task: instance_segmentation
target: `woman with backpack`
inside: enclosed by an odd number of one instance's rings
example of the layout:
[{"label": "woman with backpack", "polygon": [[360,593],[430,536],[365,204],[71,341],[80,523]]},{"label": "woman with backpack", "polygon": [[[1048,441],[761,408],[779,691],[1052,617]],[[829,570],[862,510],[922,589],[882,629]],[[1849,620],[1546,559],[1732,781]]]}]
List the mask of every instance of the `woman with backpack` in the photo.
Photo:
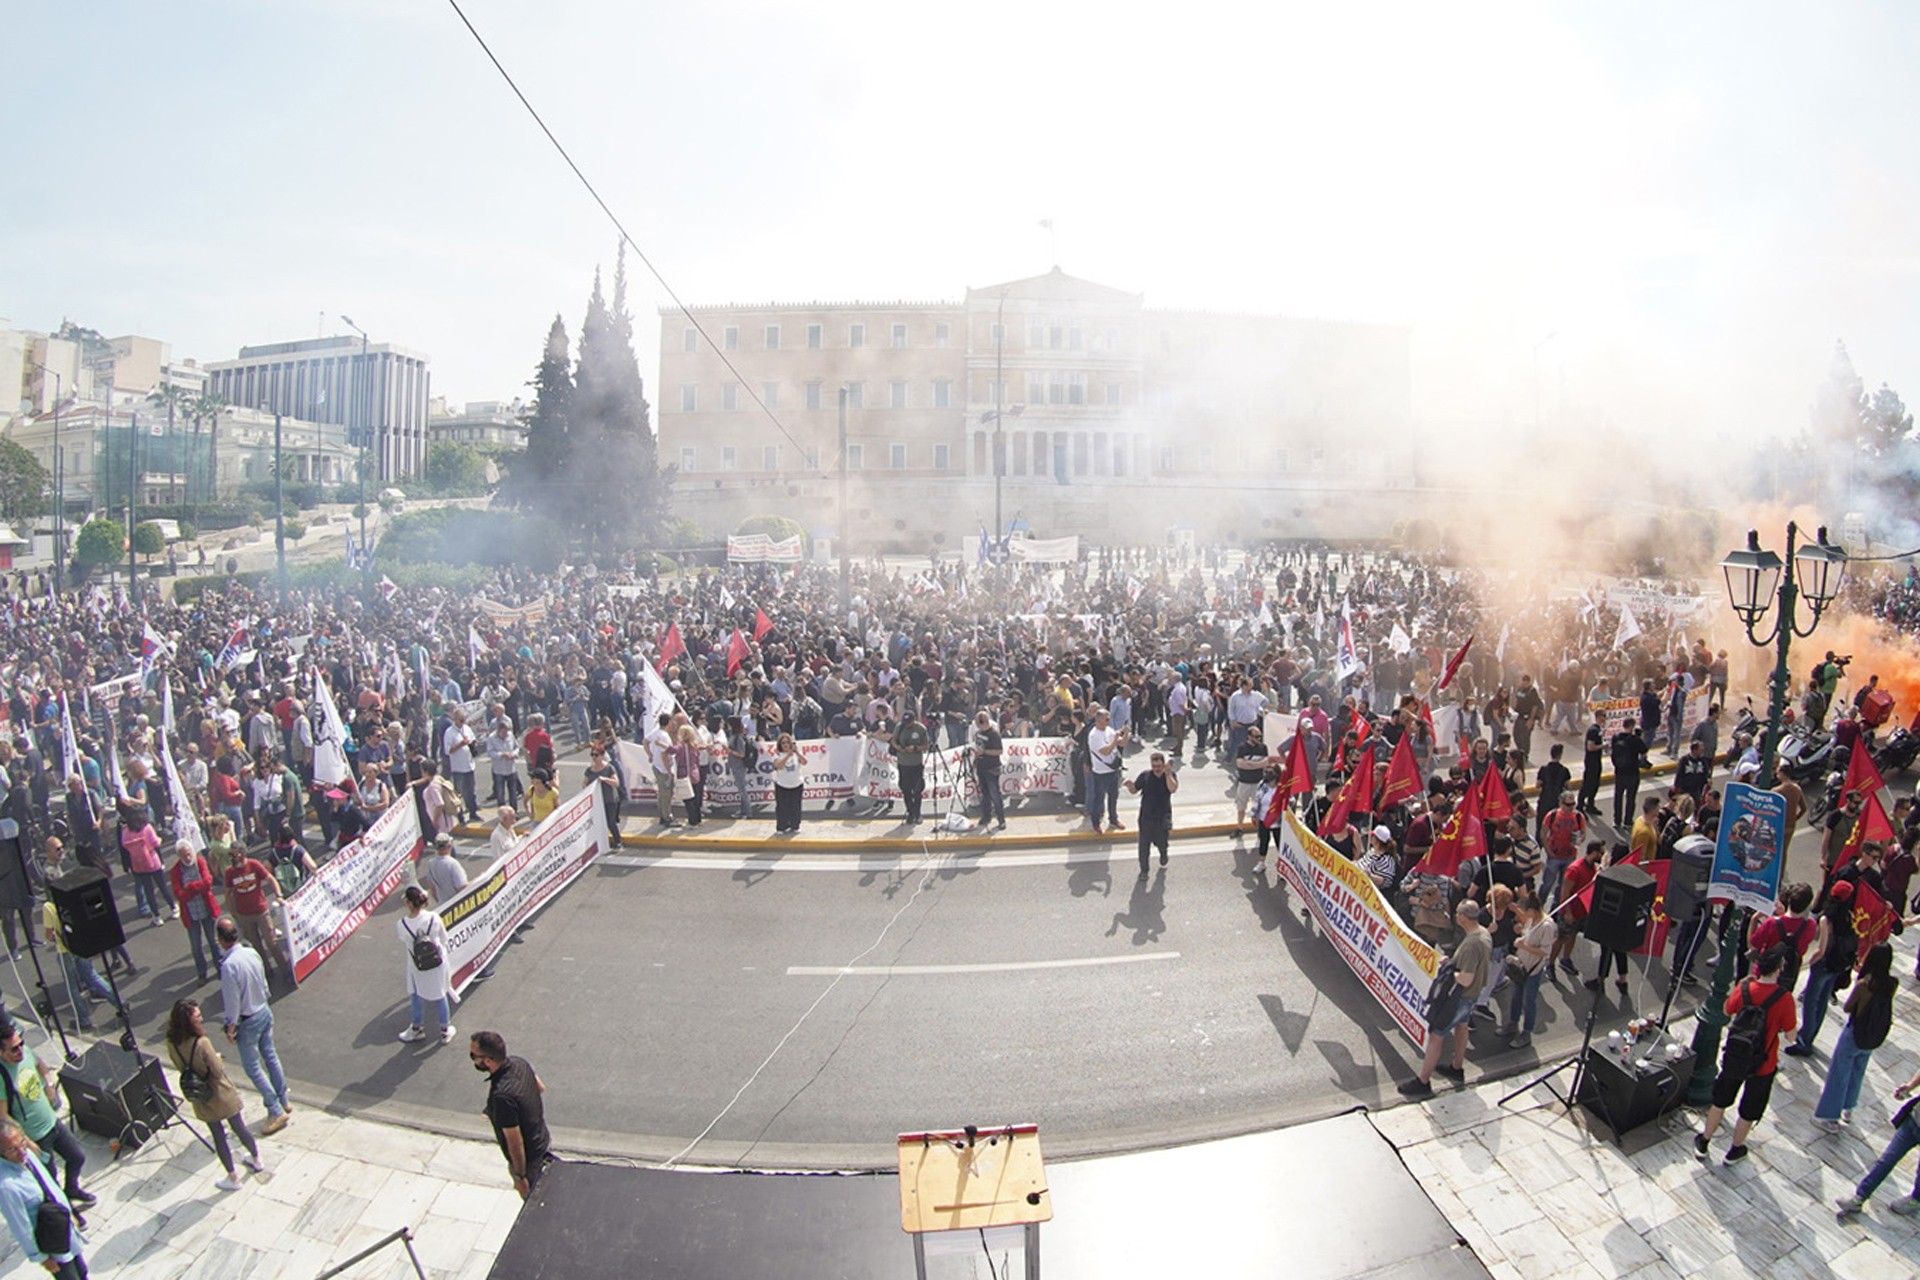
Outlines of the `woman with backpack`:
[{"label": "woman with backpack", "polygon": [[406,962],[404,967],[412,1022],[397,1038],[409,1044],[426,1038],[422,1017],[427,1006],[434,1007],[441,1025],[440,1044],[450,1043],[457,1032],[450,1020],[451,985],[447,964],[449,941],[444,924],[436,911],[428,909],[429,899],[425,890],[412,884],[404,892],[406,911],[396,922]]},{"label": "woman with backpack", "polygon": [[192,1105],[196,1118],[209,1126],[215,1150],[226,1174],[214,1184],[223,1192],[241,1189],[226,1131],[230,1128],[246,1150],[245,1167],[257,1174],[266,1172],[255,1137],[244,1120],[242,1099],[226,1073],[221,1055],[204,1029],[201,1008],[196,1000],[189,998],[176,1001],[171,1011],[167,1036],[168,1053],[180,1078],[181,1095]]},{"label": "woman with backpack", "polygon": [[1826,908],[1821,915],[1814,943],[1806,961],[1808,975],[1802,994],[1801,1026],[1797,1039],[1783,1050],[1789,1057],[1811,1057],[1815,1039],[1824,1022],[1830,999],[1844,977],[1850,973],[1857,957],[1858,941],[1852,922],[1853,884],[1839,879],[1828,888]]},{"label": "woman with backpack", "polygon": [[1849,1017],[1834,1050],[1827,1077],[1813,1116],[1815,1125],[1827,1131],[1836,1133],[1841,1125],[1850,1123],[1863,1086],[1866,1067],[1874,1051],[1884,1043],[1891,1029],[1894,998],[1899,983],[1891,975],[1893,955],[1891,944],[1882,940],[1869,949],[1861,966],[1859,977],[1844,1005]]}]

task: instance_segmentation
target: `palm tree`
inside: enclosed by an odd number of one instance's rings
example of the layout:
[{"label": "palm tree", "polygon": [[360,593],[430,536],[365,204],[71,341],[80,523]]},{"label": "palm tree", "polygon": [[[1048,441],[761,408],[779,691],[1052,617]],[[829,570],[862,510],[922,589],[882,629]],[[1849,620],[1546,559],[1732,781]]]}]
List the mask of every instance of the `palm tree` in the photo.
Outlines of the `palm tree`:
[{"label": "palm tree", "polygon": [[176,410],[187,412],[195,396],[183,388],[164,380],[147,397],[148,402],[158,407],[164,407],[167,417],[167,434],[169,457],[168,473],[169,477],[169,498],[173,498],[171,477],[178,469],[174,464],[178,458],[178,447],[175,429]]},{"label": "palm tree", "polygon": [[194,425],[195,452],[199,453],[199,440],[200,424],[204,421],[208,424],[209,437],[206,452],[200,497],[202,501],[211,493],[217,500],[217,478],[216,473],[218,424],[220,417],[232,406],[226,399],[215,393],[205,393],[193,398],[188,409]]}]

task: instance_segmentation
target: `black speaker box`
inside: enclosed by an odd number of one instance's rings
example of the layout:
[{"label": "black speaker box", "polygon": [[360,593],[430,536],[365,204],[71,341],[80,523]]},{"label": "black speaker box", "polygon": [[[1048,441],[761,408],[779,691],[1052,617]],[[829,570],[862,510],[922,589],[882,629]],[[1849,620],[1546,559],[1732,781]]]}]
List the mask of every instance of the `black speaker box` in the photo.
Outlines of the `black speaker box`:
[{"label": "black speaker box", "polygon": [[67,950],[78,956],[92,958],[124,944],[126,939],[107,875],[96,868],[81,866],[48,880],[47,886],[60,923],[62,940]]},{"label": "black speaker box", "polygon": [[1596,1043],[1581,1073],[1578,1100],[1613,1130],[1616,1143],[1627,1132],[1667,1113],[1683,1103],[1695,1060],[1691,1050],[1675,1062],[1648,1055],[1637,1061],[1617,1057]]},{"label": "black speaker box", "polygon": [[1714,847],[1711,841],[1683,839],[1674,851],[1663,911],[1668,918],[1676,923],[1686,921],[1705,903],[1714,857]]},{"label": "black speaker box", "polygon": [[62,1087],[70,1101],[76,1123],[87,1131],[104,1137],[121,1139],[125,1146],[138,1146],[165,1124],[171,1110],[171,1094],[158,1059],[150,1056],[137,1060],[135,1055],[111,1044],[97,1043],[87,1050],[61,1072]]},{"label": "black speaker box", "polygon": [[1603,869],[1596,877],[1591,908],[1586,920],[1585,935],[1603,948],[1629,952],[1644,943],[1658,886],[1651,875],[1634,864],[1620,864]]}]

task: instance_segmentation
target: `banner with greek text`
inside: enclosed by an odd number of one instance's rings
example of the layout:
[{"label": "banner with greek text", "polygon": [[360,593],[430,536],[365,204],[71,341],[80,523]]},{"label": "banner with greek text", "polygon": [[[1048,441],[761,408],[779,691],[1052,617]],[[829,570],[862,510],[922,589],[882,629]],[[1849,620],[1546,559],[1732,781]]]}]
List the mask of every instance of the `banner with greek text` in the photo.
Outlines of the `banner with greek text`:
[{"label": "banner with greek text", "polygon": [[563,891],[610,844],[604,808],[594,790],[584,790],[560,805],[510,853],[497,860],[437,911],[448,932],[449,954],[446,959],[452,989],[459,994],[500,954],[518,928]]},{"label": "banner with greek text", "polygon": [[802,538],[798,535],[776,540],[765,534],[729,535],[727,542],[727,558],[730,563],[754,563],[799,564],[802,554]]},{"label": "banner with greek text", "polygon": [[[854,798],[866,743],[862,737],[822,740],[808,740],[797,743],[801,761],[803,804],[818,804]],[[652,804],[657,796],[646,746],[621,740],[615,744],[627,800]],[[774,802],[773,757],[763,749],[748,775],[748,803],[767,806]],[[709,770],[703,793],[704,805],[730,807],[739,804],[739,794],[729,769]]]},{"label": "banner with greek text", "polygon": [[[969,747],[925,752],[923,759],[925,786],[923,798],[929,805],[947,805],[959,798],[967,802],[976,789],[973,781]],[[859,794],[872,799],[895,801],[902,799],[898,778],[898,765],[887,742],[867,738]]]},{"label": "banner with greek text", "polygon": [[540,600],[526,605],[515,607],[497,603],[485,597],[479,597],[474,601],[476,609],[496,627],[508,627],[530,625],[544,620],[549,611],[549,602],[544,597]]},{"label": "banner with greek text", "polygon": [[417,806],[409,800],[386,809],[361,839],[348,845],[294,893],[284,900],[284,919],[296,983],[303,980],[325,961],[406,877],[408,865],[416,857],[422,842]]},{"label": "banner with greek text", "polygon": [[1052,539],[1014,539],[1008,542],[1008,552],[1010,560],[1039,563],[1071,563],[1077,560],[1079,555],[1079,539],[1076,534],[1065,537]]},{"label": "banner with greek text", "polygon": [[[1635,696],[1588,702],[1589,715],[1598,711],[1604,714],[1604,734],[1608,740],[1621,731],[1627,718],[1638,720],[1640,712],[1639,697]],[[1684,704],[1682,724],[1683,742],[1705,718],[1712,692],[1710,686],[1703,684],[1688,693]],[[1643,725],[1638,727],[1650,746],[1666,738],[1666,726],[1664,720],[1654,733],[1648,733]],[[1666,698],[1662,690],[1662,715],[1665,716]]]},{"label": "banner with greek text", "polygon": [[1383,898],[1370,876],[1314,835],[1289,811],[1277,845],[1276,866],[1293,890],[1303,898],[1327,939],[1416,1047],[1424,1051],[1428,1034],[1425,1024],[1427,992],[1441,959],[1439,952],[1405,925]]}]

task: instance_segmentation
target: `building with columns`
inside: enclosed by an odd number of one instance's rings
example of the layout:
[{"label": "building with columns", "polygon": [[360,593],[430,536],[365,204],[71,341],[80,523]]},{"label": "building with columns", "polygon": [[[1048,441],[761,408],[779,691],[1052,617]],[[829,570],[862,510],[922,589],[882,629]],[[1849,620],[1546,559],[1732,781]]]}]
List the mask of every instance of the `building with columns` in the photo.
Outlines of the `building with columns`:
[{"label": "building with columns", "polygon": [[234,404],[309,422],[341,426],[350,445],[371,449],[379,479],[387,481],[423,474],[429,433],[430,375],[427,356],[386,342],[369,344],[356,336],[335,336],[242,348],[237,359],[207,364],[208,390]]}]

